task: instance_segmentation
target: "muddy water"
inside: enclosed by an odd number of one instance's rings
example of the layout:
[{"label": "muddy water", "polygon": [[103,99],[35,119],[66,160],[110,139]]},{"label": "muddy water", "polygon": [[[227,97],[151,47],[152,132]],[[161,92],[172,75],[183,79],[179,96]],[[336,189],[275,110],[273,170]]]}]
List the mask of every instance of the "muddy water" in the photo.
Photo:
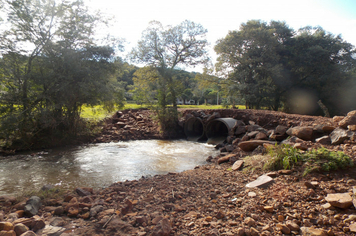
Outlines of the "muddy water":
[{"label": "muddy water", "polygon": [[9,158],[0,157],[0,195],[9,194],[15,194],[27,191],[40,189],[43,185],[48,184],[56,185],[68,189],[73,189],[76,187],[86,187],[99,188],[106,187],[115,182],[129,180],[171,172],[179,172],[193,168],[198,165],[204,164],[206,159],[210,155],[216,155],[216,151],[213,146],[202,143],[183,141],[142,140],[140,141],[133,141],[113,143],[97,144],[63,150],[53,150],[46,152],[24,155],[19,155]]}]

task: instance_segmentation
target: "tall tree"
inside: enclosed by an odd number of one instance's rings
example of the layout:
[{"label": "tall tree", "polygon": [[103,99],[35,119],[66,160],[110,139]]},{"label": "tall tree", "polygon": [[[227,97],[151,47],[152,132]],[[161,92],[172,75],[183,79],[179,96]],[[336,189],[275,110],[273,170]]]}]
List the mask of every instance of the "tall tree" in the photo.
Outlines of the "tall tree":
[{"label": "tall tree", "polygon": [[[160,90],[159,103],[159,117],[163,131],[174,130],[177,124],[178,117],[176,100],[177,94],[175,87],[174,74],[174,70],[180,65],[193,66],[207,62],[207,49],[206,30],[199,24],[187,20],[176,26],[169,26],[163,27],[161,23],[156,21],[151,22],[148,28],[142,34],[142,38],[138,43],[137,47],[132,52],[132,57],[136,62],[143,63],[156,69],[161,80],[167,90]],[[169,97],[173,105],[173,109],[168,109]]]},{"label": "tall tree", "polygon": [[223,73],[229,80],[230,84],[229,88],[238,88],[239,93],[243,96],[246,102],[246,107],[251,108],[259,108],[262,106],[268,106],[276,110],[280,107],[280,87],[285,85],[280,81],[283,74],[283,70],[281,58],[281,54],[285,51],[285,42],[292,36],[292,32],[284,22],[277,22],[273,21],[269,24],[261,21],[252,20],[242,24],[239,31],[231,31],[225,38],[218,41],[215,50],[219,56],[216,66],[218,71]]},{"label": "tall tree", "polygon": [[0,78],[4,86],[0,95],[1,113],[1,129],[7,133],[6,137],[19,138],[27,147],[31,146],[34,138],[43,135],[75,133],[80,111],[83,104],[95,104],[113,99],[114,92],[118,90],[110,76],[113,71],[112,64],[114,49],[111,45],[98,46],[94,37],[95,27],[102,22],[99,15],[90,14],[81,0],[74,1],[36,0],[18,0],[14,1],[8,0],[6,4],[7,14],[7,28],[1,32],[1,41]]},{"label": "tall tree", "polygon": [[296,110],[297,106],[301,107],[300,97],[304,96],[307,105],[314,104],[317,108],[317,101],[321,100],[327,107],[334,108],[331,102],[333,95],[337,95],[336,86],[336,81],[344,81],[347,70],[350,70],[350,59],[353,49],[352,45],[344,42],[340,36],[334,36],[319,28],[306,27],[296,32],[291,29],[283,22],[277,22],[273,21],[268,24],[260,21],[253,20],[242,24],[239,31],[231,31],[225,38],[218,41],[215,50],[219,56],[216,66],[218,71],[223,72],[227,81],[231,84],[230,88],[238,88],[237,90],[245,100],[247,108],[255,108],[266,107],[277,110],[281,107],[287,111],[307,113],[314,113],[316,109]]}]

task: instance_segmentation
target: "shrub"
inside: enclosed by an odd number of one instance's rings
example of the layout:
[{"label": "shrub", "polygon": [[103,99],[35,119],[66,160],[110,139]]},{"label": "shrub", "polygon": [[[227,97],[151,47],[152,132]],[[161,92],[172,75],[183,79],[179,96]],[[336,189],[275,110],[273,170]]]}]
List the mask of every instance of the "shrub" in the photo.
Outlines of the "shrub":
[{"label": "shrub", "polygon": [[331,171],[336,170],[343,169],[354,166],[353,160],[348,156],[344,153],[340,151],[336,152],[335,151],[331,151],[323,147],[306,152],[301,151],[289,145],[278,145],[268,148],[268,153],[271,158],[265,163],[263,168],[267,170],[292,169],[295,165],[299,165],[303,166],[304,170],[303,176],[307,174],[314,171]]}]

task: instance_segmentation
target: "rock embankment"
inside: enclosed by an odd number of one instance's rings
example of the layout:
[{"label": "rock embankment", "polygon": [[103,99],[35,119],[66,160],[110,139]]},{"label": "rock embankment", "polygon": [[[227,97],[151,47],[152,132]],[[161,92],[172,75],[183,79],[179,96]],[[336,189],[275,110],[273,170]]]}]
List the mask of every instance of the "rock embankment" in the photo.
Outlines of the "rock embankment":
[{"label": "rock embankment", "polygon": [[[288,142],[303,149],[309,149],[322,146],[335,150],[343,150],[355,159],[355,141],[353,137],[353,121],[346,126],[340,121],[345,121],[345,117],[328,118],[291,115],[266,111],[234,110],[212,111],[183,111],[183,114],[192,113],[200,116],[204,113],[206,117],[201,116],[203,120],[218,111],[221,117],[232,117],[246,124],[235,127],[224,145],[220,145],[220,156],[210,158],[213,162],[182,173],[174,173],[131,181],[116,183],[105,189],[97,190],[82,187],[58,196],[42,198],[39,204],[36,198],[22,200],[7,196],[0,197],[0,235],[122,235],[158,236],[181,235],[207,235],[211,236],[228,235],[356,235],[356,201],[355,197],[356,187],[356,172],[354,168],[339,172],[321,173],[313,173],[303,177],[298,169],[287,170],[265,173],[262,169],[249,167],[256,167],[261,164],[263,147],[259,144],[254,148],[244,149],[242,142]],[[339,128],[349,134],[341,141],[332,144],[332,133]],[[251,156],[250,162],[243,165],[242,157]],[[115,139],[128,132],[119,130]],[[116,131],[106,127],[103,135],[107,130]],[[134,123],[138,119],[129,119]],[[319,138],[323,138],[323,142],[318,142]],[[119,121],[115,121],[113,128]]]}]

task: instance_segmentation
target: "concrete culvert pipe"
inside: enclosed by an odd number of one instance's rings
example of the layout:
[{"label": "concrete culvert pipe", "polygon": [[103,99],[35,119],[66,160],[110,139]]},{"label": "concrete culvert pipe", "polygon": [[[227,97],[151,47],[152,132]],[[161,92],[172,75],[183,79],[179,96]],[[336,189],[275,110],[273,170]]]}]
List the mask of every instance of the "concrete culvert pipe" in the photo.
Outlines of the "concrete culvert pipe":
[{"label": "concrete culvert pipe", "polygon": [[212,144],[216,144],[223,143],[229,135],[232,129],[235,125],[237,121],[238,120],[236,120],[232,118],[218,118],[209,122],[206,127],[206,135],[208,139],[207,143]]},{"label": "concrete culvert pipe", "polygon": [[204,127],[203,123],[201,119],[197,117],[191,117],[185,121],[184,128],[184,132],[186,136],[188,141],[206,141],[206,137],[204,131]]}]

